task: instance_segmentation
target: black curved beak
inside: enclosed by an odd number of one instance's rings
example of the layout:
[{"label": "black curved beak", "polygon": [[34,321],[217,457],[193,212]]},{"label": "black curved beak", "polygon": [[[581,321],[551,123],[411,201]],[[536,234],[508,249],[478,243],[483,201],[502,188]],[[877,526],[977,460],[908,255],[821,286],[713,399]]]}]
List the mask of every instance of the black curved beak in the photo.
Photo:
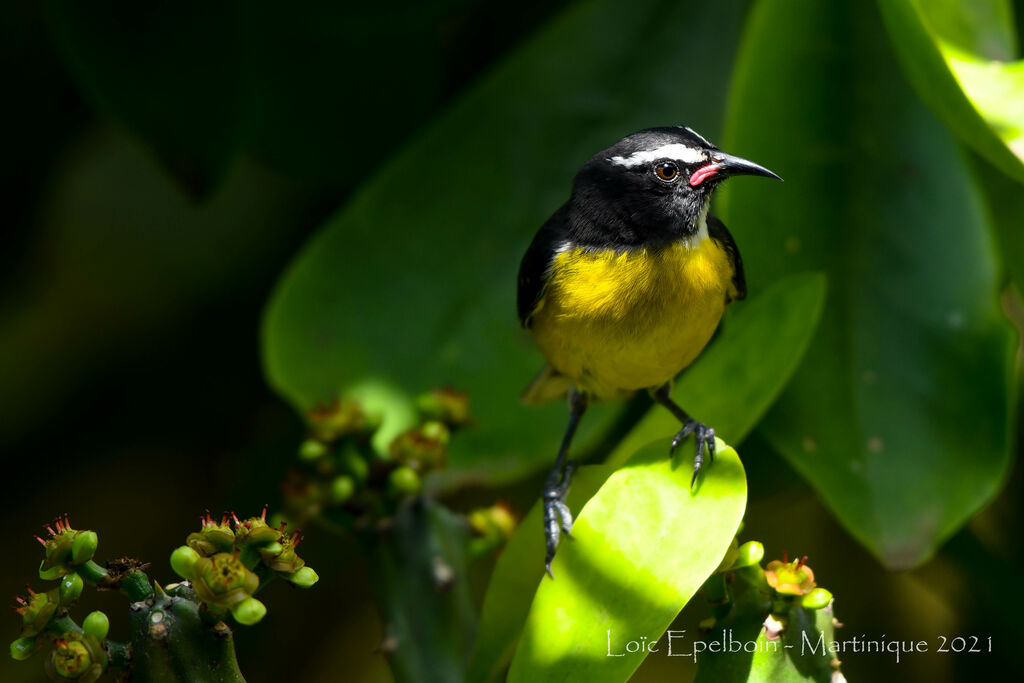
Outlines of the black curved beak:
[{"label": "black curved beak", "polygon": [[716,152],[712,154],[712,161],[717,172],[716,175],[727,177],[738,175],[754,175],[768,177],[783,181],[781,177],[766,168],[748,160],[732,155],[721,152]]}]

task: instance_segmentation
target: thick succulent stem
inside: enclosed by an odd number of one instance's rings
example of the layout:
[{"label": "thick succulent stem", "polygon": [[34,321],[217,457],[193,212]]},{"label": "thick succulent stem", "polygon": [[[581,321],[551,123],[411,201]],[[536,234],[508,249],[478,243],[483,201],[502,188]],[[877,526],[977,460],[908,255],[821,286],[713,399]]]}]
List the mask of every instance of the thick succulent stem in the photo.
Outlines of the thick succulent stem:
[{"label": "thick succulent stem", "polygon": [[167,593],[158,587],[147,597],[131,605],[130,667],[133,683],[170,683],[185,680],[206,683],[244,683],[244,679],[237,665],[231,629],[221,621],[211,626],[203,620],[200,613],[202,608],[191,590],[182,585]]},{"label": "thick succulent stem", "polygon": [[468,531],[464,521],[438,504],[424,499],[414,499],[400,507],[390,528],[380,534],[367,534],[363,537],[371,567],[371,579],[385,627],[381,650],[389,660],[396,681],[458,681],[464,679],[464,670],[476,625],[476,618],[466,577]]}]

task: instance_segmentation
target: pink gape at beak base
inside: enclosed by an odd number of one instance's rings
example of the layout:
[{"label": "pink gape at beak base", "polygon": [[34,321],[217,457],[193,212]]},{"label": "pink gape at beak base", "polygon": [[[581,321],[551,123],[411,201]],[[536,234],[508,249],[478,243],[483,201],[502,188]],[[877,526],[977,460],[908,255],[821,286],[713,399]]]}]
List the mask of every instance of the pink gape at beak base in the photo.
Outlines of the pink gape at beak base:
[{"label": "pink gape at beak base", "polygon": [[697,169],[691,176],[688,182],[690,186],[697,186],[709,178],[714,176],[719,171],[720,167],[716,164],[708,164]]}]

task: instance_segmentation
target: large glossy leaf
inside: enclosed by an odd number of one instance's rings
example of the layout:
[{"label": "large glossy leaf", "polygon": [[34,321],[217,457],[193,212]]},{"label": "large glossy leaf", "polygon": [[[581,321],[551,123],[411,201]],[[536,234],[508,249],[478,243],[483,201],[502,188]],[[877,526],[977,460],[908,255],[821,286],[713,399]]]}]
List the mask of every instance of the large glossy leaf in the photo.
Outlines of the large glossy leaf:
[{"label": "large glossy leaf", "polygon": [[[531,599],[544,575],[543,560],[545,550],[542,524],[543,512],[539,501],[521,522],[503,550],[489,581],[482,608],[479,630],[474,645],[467,677],[469,681],[479,683],[499,679],[501,672],[508,666],[530,609]],[[606,464],[581,467],[574,475],[567,502],[571,510],[579,511],[615,470]]]},{"label": "large glossy leaf", "polygon": [[1024,62],[1009,61],[1017,56],[1010,3],[1006,0],[981,0],[967,4],[956,0],[878,0],[892,43],[904,70],[922,100],[960,137],[1004,172],[1024,183]]},{"label": "large glossy leaf", "polygon": [[576,680],[626,681],[643,660],[647,651],[628,652],[628,641],[656,641],[721,561],[741,521],[746,503],[746,479],[736,452],[719,440],[719,456],[693,489],[690,485],[691,468],[680,458],[668,459],[661,439],[638,451],[625,467],[613,474],[581,511],[573,527],[573,542],[563,543],[552,565],[555,580],[541,580],[510,668],[508,680],[534,682]]},{"label": "large glossy leaf", "polygon": [[[733,306],[714,342],[676,382],[673,388],[673,398],[696,418],[714,427],[718,435],[729,443],[738,443],[757,423],[774,401],[796,369],[816,330],[825,301],[825,279],[820,273],[804,273],[787,277],[773,284],[761,294]],[[679,421],[666,410],[655,407],[632,429],[605,462],[614,465],[621,464],[641,446],[659,437],[668,437],[680,429]]]},{"label": "large glossy leaf", "polygon": [[[346,387],[369,382],[418,391],[447,383],[470,393],[476,423],[451,445],[450,469],[498,480],[550,463],[566,421],[564,404],[530,409],[517,403],[518,394],[543,363],[526,334],[518,328],[514,308],[517,263],[536,229],[567,196],[574,171],[590,154],[636,128],[685,121],[699,130],[715,132],[743,2],[694,2],[584,3],[567,12],[487,78],[360,191],[299,256],[280,283],[268,307],[264,327],[264,362],[271,384],[301,410],[330,399]],[[582,423],[581,442],[611,414],[606,406],[596,406]],[[692,54],[715,54],[694,69]],[[686,43],[686,50],[656,48]],[[338,163],[364,163],[350,157]]]},{"label": "large glossy leaf", "polygon": [[1024,292],[1024,192],[1016,182],[982,159],[975,157],[973,167],[976,178],[985,195],[989,212],[999,238],[999,246],[1004,268],[1020,292]]},{"label": "large glossy leaf", "polygon": [[737,66],[727,134],[727,145],[771,167],[787,180],[783,186],[738,182],[727,188],[722,212],[744,250],[750,287],[755,291],[790,272],[825,267],[831,291],[818,335],[794,379],[763,423],[763,433],[819,491],[846,527],[890,567],[908,567],[923,560],[999,489],[1008,465],[1012,334],[998,307],[996,260],[981,200],[952,137],[905,86],[882,36],[878,14],[862,3],[765,0],[752,13]]}]

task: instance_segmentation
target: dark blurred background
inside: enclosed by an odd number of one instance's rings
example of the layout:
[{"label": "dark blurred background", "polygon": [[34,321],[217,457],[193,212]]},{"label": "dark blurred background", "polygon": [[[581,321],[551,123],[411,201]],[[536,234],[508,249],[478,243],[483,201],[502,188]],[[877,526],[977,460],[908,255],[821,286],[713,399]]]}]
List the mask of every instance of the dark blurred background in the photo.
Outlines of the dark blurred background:
[{"label": "dark blurred background", "polygon": [[[5,558],[0,568],[0,592],[13,594],[34,577],[40,554],[32,535],[58,513],[100,533],[99,560],[129,554],[154,563],[154,576],[172,580],[166,559],[207,509],[250,514],[281,499],[279,484],[304,433],[300,418],[268,389],[261,374],[258,338],[261,311],[274,283],[304,241],[351,192],[481,74],[560,9],[564,2],[492,3],[453,1],[350,7],[326,3],[252,3],[239,31],[228,3],[112,3],[103,9],[70,2],[8,3],[0,36],[9,124],[2,158],[5,229],[0,232],[0,435]],[[1023,631],[1024,600],[1015,588],[1021,557],[1020,466],[1001,495],[920,570],[888,574],[830,518],[812,492],[767,445],[751,437],[742,449],[752,488],[745,537],[764,541],[770,556],[807,554],[819,580],[837,596],[837,613],[851,633],[906,639],[961,635],[994,636],[995,654],[914,656],[897,665],[889,654],[844,657],[848,679],[962,681],[1011,670]],[[380,632],[354,547],[310,533],[304,555],[324,579],[311,594],[274,584],[268,591],[269,618],[256,627],[236,629],[240,665],[249,680],[391,680],[384,661],[375,652]],[[692,675],[687,661],[649,658],[637,680],[675,680]],[[45,680],[39,660],[17,663],[3,657],[0,680]],[[106,606],[117,638],[120,597],[87,593],[82,610]],[[501,493],[522,511],[536,494],[534,481]],[[702,616],[699,603],[679,617],[679,628],[691,628]],[[11,614],[6,632],[13,640],[18,622]],[[110,82],[92,81],[98,63]]]}]

